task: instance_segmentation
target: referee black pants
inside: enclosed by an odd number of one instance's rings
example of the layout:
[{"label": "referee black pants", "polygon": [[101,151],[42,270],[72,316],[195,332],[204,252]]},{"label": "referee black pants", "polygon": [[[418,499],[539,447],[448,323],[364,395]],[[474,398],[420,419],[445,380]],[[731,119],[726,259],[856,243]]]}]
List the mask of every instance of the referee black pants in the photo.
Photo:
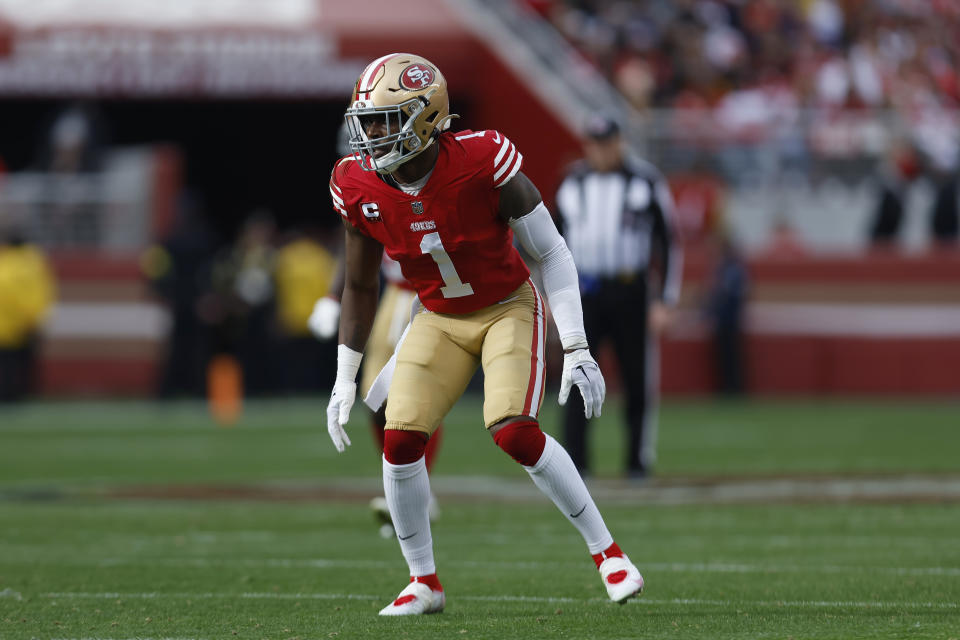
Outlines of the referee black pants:
[{"label": "referee black pants", "polygon": [[[645,276],[639,275],[630,280],[603,280],[581,290],[585,331],[594,356],[603,342],[610,340],[617,361],[626,407],[627,442],[624,452],[624,467],[629,475],[641,476],[649,472],[647,465],[653,451],[643,451],[646,445],[647,413],[657,399],[650,397],[647,359],[654,354],[648,353],[648,302]],[[566,406],[564,430],[565,446],[581,474],[589,471],[589,455],[587,431],[590,422],[585,418],[582,396],[574,389]]]}]

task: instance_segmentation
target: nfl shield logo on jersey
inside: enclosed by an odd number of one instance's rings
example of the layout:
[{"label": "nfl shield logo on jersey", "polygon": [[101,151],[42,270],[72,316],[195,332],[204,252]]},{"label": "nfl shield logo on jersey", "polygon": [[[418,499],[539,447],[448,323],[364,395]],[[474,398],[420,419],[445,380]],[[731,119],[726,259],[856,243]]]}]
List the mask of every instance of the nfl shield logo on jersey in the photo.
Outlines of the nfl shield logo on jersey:
[{"label": "nfl shield logo on jersey", "polygon": [[420,215],[424,213],[424,209],[422,201],[416,201],[411,203],[411,206],[414,214]]}]

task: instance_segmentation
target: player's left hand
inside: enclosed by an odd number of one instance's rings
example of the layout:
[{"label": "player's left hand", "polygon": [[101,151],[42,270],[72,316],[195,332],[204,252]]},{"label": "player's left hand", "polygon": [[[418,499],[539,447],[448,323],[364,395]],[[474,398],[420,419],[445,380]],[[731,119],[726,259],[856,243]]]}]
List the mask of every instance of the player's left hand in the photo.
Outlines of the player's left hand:
[{"label": "player's left hand", "polygon": [[599,417],[606,390],[604,380],[597,363],[591,355],[588,349],[583,348],[564,354],[563,370],[558,401],[561,406],[565,405],[573,385],[579,389],[584,401],[584,410],[586,418]]},{"label": "player's left hand", "polygon": [[334,385],[332,393],[327,409],[327,425],[329,434],[337,451],[341,454],[351,442],[343,426],[348,421],[350,412],[355,400],[357,386],[355,382],[341,381],[337,380]]}]

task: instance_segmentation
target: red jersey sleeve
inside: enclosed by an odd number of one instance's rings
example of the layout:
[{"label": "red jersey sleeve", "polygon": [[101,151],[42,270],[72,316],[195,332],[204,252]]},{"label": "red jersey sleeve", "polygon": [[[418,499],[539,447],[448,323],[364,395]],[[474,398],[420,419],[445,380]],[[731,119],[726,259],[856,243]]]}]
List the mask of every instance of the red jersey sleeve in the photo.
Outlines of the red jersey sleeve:
[{"label": "red jersey sleeve", "polygon": [[333,202],[333,209],[342,217],[353,222],[350,218],[350,214],[347,208],[347,204],[343,194],[343,188],[341,185],[344,180],[344,176],[346,169],[344,165],[352,160],[351,158],[342,158],[333,167],[333,171],[330,172],[330,198]]},{"label": "red jersey sleeve", "polygon": [[523,160],[523,156],[513,143],[499,131],[493,130],[488,130],[477,132],[463,132],[455,136],[457,140],[468,150],[469,156],[477,162],[477,168],[480,173],[488,178],[494,188],[499,188],[506,184],[521,168]]}]

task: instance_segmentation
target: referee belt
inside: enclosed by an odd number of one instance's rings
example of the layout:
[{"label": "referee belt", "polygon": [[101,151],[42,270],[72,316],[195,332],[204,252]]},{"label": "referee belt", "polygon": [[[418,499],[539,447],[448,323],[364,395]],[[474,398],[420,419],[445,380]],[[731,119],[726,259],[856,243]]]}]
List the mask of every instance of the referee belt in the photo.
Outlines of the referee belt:
[{"label": "referee belt", "polygon": [[581,274],[579,278],[581,291],[584,293],[589,293],[603,286],[612,285],[630,285],[642,281],[643,273],[638,271],[626,271],[610,276],[597,276]]}]

